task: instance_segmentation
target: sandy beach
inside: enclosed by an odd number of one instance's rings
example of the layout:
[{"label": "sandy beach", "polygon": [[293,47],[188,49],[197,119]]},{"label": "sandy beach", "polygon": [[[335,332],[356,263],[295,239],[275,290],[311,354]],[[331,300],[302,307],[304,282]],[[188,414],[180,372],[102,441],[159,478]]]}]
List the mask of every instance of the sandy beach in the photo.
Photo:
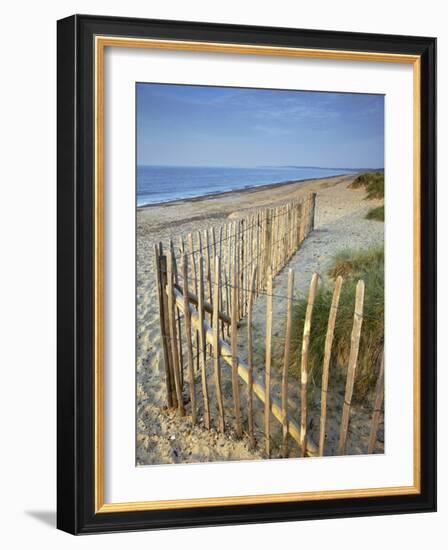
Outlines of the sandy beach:
[{"label": "sandy beach", "polygon": [[[165,245],[170,238],[177,240],[179,236],[222,224],[228,219],[240,217],[249,210],[275,205],[311,192],[317,193],[315,229],[287,264],[295,273],[295,288],[298,293],[307,293],[312,273],[317,272],[325,281],[327,270],[333,256],[344,248],[360,249],[382,244],[384,237],[384,223],[365,219],[366,213],[383,201],[365,201],[365,189],[347,189],[357,174],[351,175],[265,186],[194,199],[138,208],[137,217],[137,465],[170,463],[239,460],[263,458],[262,421],[263,405],[254,398],[257,446],[251,450],[248,437],[236,438],[232,428],[231,406],[226,409],[227,430],[224,434],[218,433],[214,422],[212,430],[206,430],[201,423],[193,427],[189,417],[179,418],[175,412],[166,409],[163,357],[160,338],[153,251],[155,243],[162,241]],[[348,454],[361,454],[366,452],[371,413],[368,404],[353,408],[347,447]],[[280,300],[274,300],[273,392],[278,393],[281,375],[280,369],[285,319],[285,307]],[[340,393],[329,394],[327,429],[327,448],[331,455],[337,441],[343,397]],[[318,438],[320,393],[310,387],[309,436],[316,442]],[[261,296],[256,302],[254,313],[254,333],[262,338],[266,304]],[[288,269],[284,269],[274,280],[274,294],[286,295]],[[290,408],[298,421],[297,398],[300,386],[290,383]],[[230,369],[223,367],[223,390],[225,398],[231,399]],[[264,349],[259,348],[255,355],[255,375],[262,373]],[[244,360],[245,325],[243,321],[239,334],[240,354]],[[280,425],[273,421],[273,441],[281,437]],[[376,452],[382,452],[383,426],[381,422]],[[290,442],[290,457],[298,456],[297,444]],[[246,389],[242,387],[241,396],[244,403]]]}]

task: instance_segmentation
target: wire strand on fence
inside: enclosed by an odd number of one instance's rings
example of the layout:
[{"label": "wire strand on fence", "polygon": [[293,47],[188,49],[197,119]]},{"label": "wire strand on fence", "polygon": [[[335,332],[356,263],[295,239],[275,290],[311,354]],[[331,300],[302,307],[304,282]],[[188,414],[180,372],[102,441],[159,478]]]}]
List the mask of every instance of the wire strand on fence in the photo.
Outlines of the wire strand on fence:
[{"label": "wire strand on fence", "polygon": [[[201,252],[211,248],[212,244],[207,245],[209,246],[202,246],[198,249],[193,250],[185,254],[189,256],[201,253]],[[240,235],[246,233],[251,229],[255,227],[262,227],[258,221],[246,227],[241,231],[240,230]],[[232,223],[240,223],[242,226],[244,218],[239,218],[226,223],[220,226],[229,225]],[[274,214],[270,216],[271,220],[279,218],[287,214],[287,212],[283,212],[279,214]],[[233,238],[233,235],[229,235],[221,239],[220,238],[220,242],[224,242],[228,240]],[[286,205],[279,205],[273,208],[279,208]],[[265,212],[271,209],[268,208],[262,211]]]}]

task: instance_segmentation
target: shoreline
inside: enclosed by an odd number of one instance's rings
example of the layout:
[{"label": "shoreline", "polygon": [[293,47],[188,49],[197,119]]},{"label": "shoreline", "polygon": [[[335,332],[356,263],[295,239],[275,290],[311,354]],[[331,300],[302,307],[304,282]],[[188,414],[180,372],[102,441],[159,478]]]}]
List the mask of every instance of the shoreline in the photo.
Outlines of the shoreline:
[{"label": "shoreline", "polygon": [[154,204],[136,209],[138,239],[154,237],[155,233],[159,233],[160,237],[177,239],[180,231],[187,233],[197,231],[198,225],[204,228],[211,224],[215,224],[224,219],[236,217],[247,211],[256,208],[263,208],[278,204],[311,192],[321,192],[324,188],[329,188],[344,182],[352,181],[357,175],[348,175],[313,179],[305,181],[269,184],[258,187],[249,188],[198,197],[193,199],[184,199],[158,205]]},{"label": "shoreline", "polygon": [[173,206],[181,204],[217,198],[221,198],[233,194],[237,195],[255,193],[253,192],[262,191],[295,184],[305,184],[316,181],[324,181],[340,177],[352,176],[356,177],[362,172],[348,172],[324,177],[308,178],[301,180],[286,180],[286,181],[263,184],[256,186],[245,187],[238,189],[233,189],[224,191],[212,192],[201,195],[151,203],[141,205],[137,205],[137,210],[142,210],[157,207]]}]

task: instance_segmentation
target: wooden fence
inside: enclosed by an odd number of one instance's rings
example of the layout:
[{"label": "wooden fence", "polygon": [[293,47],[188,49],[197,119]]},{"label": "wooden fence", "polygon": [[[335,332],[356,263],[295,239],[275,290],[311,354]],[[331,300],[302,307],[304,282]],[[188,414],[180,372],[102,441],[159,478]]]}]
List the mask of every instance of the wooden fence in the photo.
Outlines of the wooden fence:
[{"label": "wooden fence", "polygon": [[[282,375],[280,396],[274,396],[271,388],[272,366],[272,335],[273,281],[276,274],[284,267],[314,226],[315,195],[311,194],[303,200],[295,200],[283,205],[254,212],[247,216],[194,236],[188,235],[186,241],[181,237],[177,248],[172,241],[165,254],[162,243],[155,246],[155,252],[160,318],[165,370],[167,406],[176,408],[182,417],[186,414],[184,403],[188,402],[192,422],[197,424],[200,401],[204,425],[208,430],[213,424],[223,433],[227,428],[229,415],[235,435],[240,438],[244,431],[249,438],[251,445],[255,445],[254,395],[264,407],[263,440],[266,457],[271,457],[271,419],[278,421],[282,429],[282,456],[288,456],[290,438],[297,443],[300,456],[324,456],[328,385],[333,339],[342,284],[340,277],[336,280],[326,336],[322,375],[319,443],[315,444],[308,435],[308,362],[312,317],[318,282],[317,273],[311,279],[305,316],[300,361],[300,411],[288,411],[288,392],[290,385],[288,370],[291,360],[292,313],[294,297],[294,272],[289,271]],[[345,454],[363,316],[364,282],[358,281],[353,325],[338,449],[339,454]],[[264,381],[254,375],[253,309],[255,301],[260,294],[266,295]],[[373,452],[376,441],[383,396],[383,366],[376,387],[375,411],[373,416],[368,452]],[[247,360],[243,361],[238,353],[239,323],[244,316],[247,322]],[[231,405],[226,401],[222,387],[222,369],[227,366],[231,377]],[[245,384],[246,410],[241,410],[241,379]],[[300,423],[293,418],[300,412]]]}]

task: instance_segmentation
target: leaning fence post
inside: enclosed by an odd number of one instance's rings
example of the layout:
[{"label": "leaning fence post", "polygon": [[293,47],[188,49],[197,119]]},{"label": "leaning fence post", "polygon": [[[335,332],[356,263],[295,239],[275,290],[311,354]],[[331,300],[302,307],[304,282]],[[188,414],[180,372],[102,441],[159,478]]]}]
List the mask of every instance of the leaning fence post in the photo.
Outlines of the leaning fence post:
[{"label": "leaning fence post", "polygon": [[[183,357],[182,340],[181,336],[182,332],[181,325],[181,317],[179,308],[175,304],[175,310],[177,313],[177,332],[179,336],[178,342],[179,350],[179,367],[180,379],[181,387],[183,387]],[[174,248],[174,244],[172,240],[170,240],[170,246],[172,261],[172,266],[174,279],[174,283],[179,287],[179,282],[177,266],[177,262]]]},{"label": "leaning fence post", "polygon": [[294,272],[289,268],[288,279],[287,317],[286,326],[284,357],[282,380],[282,413],[283,435],[283,446],[282,453],[283,457],[288,457],[288,374],[290,355],[292,321],[293,298],[294,286]]},{"label": "leaning fence post", "polygon": [[326,336],[324,354],[322,374],[321,401],[320,433],[319,442],[319,456],[323,456],[324,452],[325,442],[326,416],[327,404],[327,397],[329,377],[329,372],[334,333],[336,319],[342,284],[342,277],[338,276],[336,280],[329,316]]},{"label": "leaning fence post", "polygon": [[165,331],[168,356],[168,362],[170,377],[171,399],[173,408],[177,408],[177,396],[175,387],[174,368],[171,351],[170,324],[168,296],[168,277],[167,258],[163,253],[163,246],[161,242],[159,243],[161,286],[162,284],[163,294],[162,299],[163,303],[164,315]]},{"label": "leaning fence post", "polygon": [[365,288],[363,280],[359,280],[357,284],[356,291],[355,308],[353,325],[351,337],[351,343],[344,401],[342,418],[340,431],[339,446],[338,451],[340,455],[344,454],[346,449],[346,442],[349,422],[351,401],[353,393],[355,374],[357,362],[363,315],[364,290]]},{"label": "leaning fence post", "polygon": [[191,315],[189,301],[188,269],[188,257],[186,253],[183,256],[182,268],[183,282],[183,289],[185,329],[187,348],[188,371],[189,377],[189,384],[192,422],[195,424],[197,419],[196,410],[196,402],[195,383],[193,359],[193,353],[191,325]]},{"label": "leaning fence post", "polygon": [[[168,256],[168,298],[169,318],[170,330],[171,348],[174,371],[174,377],[176,390],[178,411],[181,416],[184,416],[185,412],[184,408],[182,392],[182,384],[180,374],[180,366],[178,352],[178,347],[177,343],[178,337],[176,328],[175,309],[174,291],[173,284],[174,254],[172,250]],[[181,336],[179,333],[179,339]]]},{"label": "leaning fence post", "polygon": [[[193,282],[193,289],[195,294],[198,295],[198,285],[196,267],[195,253],[194,248],[193,238],[192,233],[188,234],[188,238],[189,252],[191,256],[191,274]],[[199,339],[199,335],[197,331],[195,331],[196,355],[196,368],[199,372],[200,364]]]},{"label": "leaning fence post", "polygon": [[266,328],[265,359],[265,405],[264,414],[265,436],[265,445],[266,455],[270,458],[270,399],[271,370],[272,356],[272,304],[273,298],[272,293],[273,289],[272,272],[269,266],[267,273],[267,285]]},{"label": "leaning fence post", "polygon": [[308,397],[307,393],[308,377],[308,362],[310,335],[311,323],[315,297],[317,288],[318,277],[316,273],[314,273],[311,280],[305,317],[303,334],[301,358],[301,414],[300,453],[303,458],[306,452],[307,436],[307,401]]},{"label": "leaning fence post", "polygon": [[168,345],[167,340],[165,316],[167,312],[164,309],[163,300],[163,296],[165,292],[165,288],[162,283],[161,266],[159,250],[159,246],[156,244],[154,245],[156,268],[157,289],[159,305],[159,313],[160,327],[164,359],[167,405],[170,409],[173,405],[171,392],[172,390],[172,383],[170,369]]},{"label": "leaning fence post", "polygon": [[219,311],[221,290],[220,269],[221,271],[220,258],[215,255],[214,291],[213,308],[213,330],[214,342],[213,344],[214,360],[215,388],[218,405],[219,419],[219,428],[222,433],[225,429],[224,409],[223,400],[221,382],[220,352],[219,335]]},{"label": "leaning fence post", "polygon": [[384,351],[383,353],[381,363],[380,370],[377,381],[375,392],[375,400],[370,433],[368,447],[368,454],[372,454],[374,450],[377,438],[377,433],[378,429],[381,410],[382,405],[384,396]]},{"label": "leaning fence post", "polygon": [[199,327],[200,352],[201,354],[201,372],[202,388],[204,408],[204,422],[207,429],[210,429],[210,413],[207,383],[206,364],[206,341],[204,325],[204,283],[203,278],[204,276],[203,261],[202,253],[199,257],[199,286],[198,305]]},{"label": "leaning fence post", "polygon": [[248,429],[250,441],[252,448],[255,446],[254,427],[253,420],[253,325],[253,306],[256,289],[256,284],[257,266],[254,264],[252,271],[248,307],[247,327],[248,331],[248,411]]}]

